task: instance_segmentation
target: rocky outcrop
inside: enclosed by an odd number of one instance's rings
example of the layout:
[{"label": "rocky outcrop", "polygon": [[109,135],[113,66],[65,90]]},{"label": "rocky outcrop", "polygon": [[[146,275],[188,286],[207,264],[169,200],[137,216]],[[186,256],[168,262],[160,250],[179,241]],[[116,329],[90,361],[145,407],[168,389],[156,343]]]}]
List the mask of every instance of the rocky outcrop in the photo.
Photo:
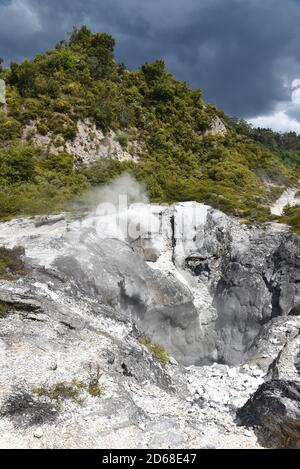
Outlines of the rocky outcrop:
[{"label": "rocky outcrop", "polygon": [[[299,238],[274,231],[273,227],[271,231],[267,230],[259,233],[255,231],[249,234],[247,250],[223,261],[222,270],[222,276],[216,287],[215,301],[219,314],[217,326],[220,334],[221,344],[223,348],[222,354],[226,362],[235,363],[244,354],[246,348],[249,357],[251,357],[251,344],[261,330],[262,326],[277,316],[287,316],[299,302],[299,290],[295,279],[299,274],[299,267],[296,266],[299,256],[297,249]],[[234,350],[226,348],[226,343],[230,344],[233,338],[236,342]]]},{"label": "rocky outcrop", "polygon": [[287,316],[297,309],[299,298],[298,279],[299,273],[299,237],[288,234],[284,225],[269,224],[262,226],[245,227],[214,210],[208,210],[201,230],[197,229],[198,236],[191,239],[185,260],[186,266],[200,282],[199,289],[205,284],[212,298],[212,306],[215,311],[210,317],[216,316],[212,327],[216,336],[215,342],[218,353],[218,360],[225,363],[236,364],[253,357],[251,346],[264,325],[277,316]]},{"label": "rocky outcrop", "polygon": [[[249,227],[243,226],[221,213],[200,204],[187,203],[176,206],[173,211],[166,213],[163,218],[172,220],[173,233],[165,231],[165,239],[158,242],[157,236],[152,243],[161,246],[160,256],[152,265],[172,273],[188,285],[194,296],[194,303],[198,309],[199,319],[204,331],[201,343],[207,343],[206,352],[199,355],[199,361],[203,363],[216,360],[224,363],[237,364],[250,359],[254,360],[256,355],[261,363],[261,352],[257,348],[258,337],[265,325],[270,323],[274,318],[281,317],[286,323],[288,316],[297,315],[300,291],[298,278],[300,274],[299,255],[299,237],[288,234],[286,226],[271,224]],[[149,239],[147,239],[147,248],[149,251]],[[298,324],[298,318],[293,321]],[[193,277],[188,276],[189,271]],[[289,322],[293,323],[292,317]]]},{"label": "rocky outcrop", "polygon": [[300,353],[300,316],[277,317],[263,327],[253,346],[252,351],[256,363],[267,372],[265,378],[266,382],[256,391],[242,408],[238,410],[237,414],[240,424],[254,428],[260,441],[263,446],[278,447],[300,447],[300,369],[299,365]]},{"label": "rocky outcrop", "polygon": [[88,120],[83,121],[78,121],[77,126],[77,133],[74,139],[70,140],[63,139],[61,135],[53,135],[50,133],[42,136],[39,132],[34,121],[24,129],[23,136],[23,140],[29,140],[54,154],[65,151],[74,156],[75,164],[90,164],[102,158],[113,158],[122,161],[138,161],[141,151],[141,146],[136,140],[128,141],[125,133],[126,142],[122,142],[123,134],[116,134],[113,130],[105,135],[100,129],[97,129],[96,125]]},{"label": "rocky outcrop", "polygon": [[299,189],[295,188],[289,188],[284,191],[276,202],[275,202],[271,208],[271,213],[274,215],[278,216],[282,216],[286,207],[300,205]]},{"label": "rocky outcrop", "polygon": [[296,360],[296,353],[297,343],[299,346],[300,316],[278,316],[263,326],[254,341],[250,344],[251,354],[257,365],[266,372],[269,372],[269,378],[289,379],[293,380],[296,372],[295,366]]},{"label": "rocky outcrop", "polygon": [[211,126],[210,125],[210,129],[207,130],[204,135],[211,135],[215,136],[220,135],[225,135],[228,131],[225,124],[221,118],[217,116],[213,119]]},{"label": "rocky outcrop", "polygon": [[1,79],[0,80],[0,108],[5,106],[6,104],[6,88],[5,81]]},{"label": "rocky outcrop", "polygon": [[95,124],[88,121],[79,121],[77,125],[77,134],[74,140],[66,142],[66,148],[67,152],[73,155],[78,163],[83,163],[88,164],[95,161],[100,158],[105,158],[109,157],[114,158],[120,161],[137,161],[141,150],[141,147],[137,141],[129,142],[122,146],[118,139],[118,135],[113,131],[111,131],[105,136],[102,131],[96,128]]},{"label": "rocky outcrop", "polygon": [[[38,268],[35,272],[18,284],[1,284],[2,299],[10,302],[9,315],[1,319],[0,354],[0,447],[29,448],[192,448],[212,446],[244,448],[257,446],[255,434],[235,425],[232,414],[233,409],[243,404],[262,381],[262,376],[256,368],[234,369],[221,365],[210,367],[184,369],[173,360],[165,367],[139,343],[136,328],[128,316],[122,314],[108,301],[95,301],[95,297],[76,290],[76,298],[67,278],[54,271]],[[89,393],[89,383],[99,377],[100,397]]]},{"label": "rocky outcrop", "polygon": [[[243,404],[262,381],[262,373],[256,368],[230,369],[226,366],[182,368],[171,356],[169,364],[165,366],[138,341],[143,332],[158,334],[164,342],[169,335],[169,346],[184,359],[196,351],[193,340],[182,341],[184,337],[190,338],[192,328],[199,327],[199,321],[195,322],[197,310],[193,304],[191,291],[172,275],[152,268],[126,243],[120,240],[101,240],[96,230],[91,228],[91,220],[73,221],[66,214],[45,219],[20,219],[0,224],[1,245],[24,245],[26,254],[19,252],[28,268],[24,276],[15,281],[0,280],[0,304],[6,304],[5,315],[0,314],[0,446],[19,448],[124,448],[188,448],[213,446],[224,447],[253,447],[257,445],[254,433],[235,426],[232,410]],[[222,394],[218,390],[222,382]]]},{"label": "rocky outcrop", "polygon": [[[37,122],[32,122],[26,126],[23,132],[23,140],[30,141],[50,152],[54,154],[65,151],[74,156],[76,164],[91,164],[99,159],[111,157],[120,161],[138,161],[143,152],[143,143],[135,139],[132,135],[130,130],[116,133],[112,130],[105,134],[99,129],[89,119],[77,121],[77,131],[76,135],[73,139],[65,140],[62,135],[55,135],[49,132],[45,134],[38,133]],[[216,117],[213,121],[209,130],[208,129],[203,135],[223,135],[227,133],[227,129],[221,118]]]},{"label": "rocky outcrop", "polygon": [[[205,205],[189,202],[172,206],[138,205],[114,215],[100,209],[80,217],[67,213],[54,216],[16,219],[0,224],[0,244],[8,248],[23,246],[18,252],[25,267],[23,274],[9,280],[0,278],[0,383],[0,442],[1,446],[50,447],[135,447],[138,440],[145,447],[204,447],[210,443],[219,447],[255,447],[257,443],[255,432],[234,423],[235,412],[265,380],[291,383],[292,389],[298,376],[299,362],[299,237],[289,234],[287,227],[275,224],[246,226]],[[171,362],[166,366],[138,340],[144,337],[168,350]],[[289,411],[296,402],[281,389],[280,395],[292,400],[286,414],[281,413],[279,418],[297,420]],[[292,438],[283,422],[285,436]],[[256,416],[265,415],[260,409]]]},{"label": "rocky outcrop", "polygon": [[288,338],[285,345],[272,365],[269,370],[269,373],[272,379],[276,379],[296,381],[300,381],[300,372],[299,368],[300,354],[300,325],[298,321],[298,333],[296,337],[292,339]]},{"label": "rocky outcrop", "polygon": [[237,416],[241,423],[248,426],[261,426],[267,430],[270,435],[270,439],[273,438],[273,445],[288,448],[300,447],[300,382],[296,382],[283,380],[272,380],[272,381],[262,384],[250,399],[238,412]]},{"label": "rocky outcrop", "polygon": [[[0,237],[11,245],[18,242],[24,246],[28,257],[33,257],[46,267],[54,268],[72,284],[74,296],[79,291],[97,298],[108,298],[126,315],[133,318],[140,331],[167,349],[177,360],[186,365],[212,363],[216,361],[236,365],[256,357],[261,362],[261,346],[258,342],[264,326],[277,317],[285,317],[296,314],[299,302],[299,237],[289,234],[283,225],[270,224],[260,227],[249,227],[242,225],[223,214],[202,204],[186,203],[172,207],[143,205],[138,209],[126,211],[128,226],[139,226],[138,232],[122,233],[116,238],[117,229],[114,218],[97,214],[89,216],[80,222],[70,223],[59,217],[54,225],[28,221],[19,223],[17,230],[15,221],[3,224]],[[103,232],[107,238],[102,239]]]}]

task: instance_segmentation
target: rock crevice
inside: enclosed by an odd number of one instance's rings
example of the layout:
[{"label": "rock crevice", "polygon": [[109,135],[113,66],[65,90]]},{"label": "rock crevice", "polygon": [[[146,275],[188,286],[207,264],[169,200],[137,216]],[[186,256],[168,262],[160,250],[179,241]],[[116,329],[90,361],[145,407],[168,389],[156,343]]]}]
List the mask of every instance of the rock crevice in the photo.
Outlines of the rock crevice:
[{"label": "rock crevice", "polygon": [[[14,279],[0,279],[0,375],[1,445],[35,447],[37,439],[31,440],[31,430],[38,415],[32,415],[31,423],[11,411],[10,403],[24,398],[21,408],[33,401],[35,409],[49,410],[49,397],[38,397],[33,391],[48,386],[78,394],[82,407],[68,397],[60,398],[55,415],[55,426],[60,428],[66,420],[72,431],[61,437],[53,429],[53,419],[46,416],[42,423],[45,447],[99,447],[99,434],[102,447],[133,447],[138,440],[149,447],[155,447],[160,437],[162,447],[202,447],[208,444],[205,434],[220,447],[244,447],[247,439],[254,448],[258,443],[254,430],[238,427],[232,418],[236,410],[243,407],[254,391],[267,380],[245,409],[254,408],[261,426],[266,427],[264,407],[273,396],[279,406],[271,407],[274,425],[279,422],[286,436],[283,445],[296,444],[295,424],[300,418],[291,410],[299,401],[296,392],[286,394],[286,389],[294,389],[299,380],[300,320],[297,310],[300,300],[299,237],[289,234],[286,226],[273,224],[246,226],[203,204],[183,203],[171,207],[146,205],[129,214],[129,223],[134,221],[142,227],[137,237],[122,232],[118,239],[105,231],[108,222],[95,212],[78,221],[68,215],[50,217],[46,224],[39,219],[17,219],[0,224],[0,244],[8,248],[22,246],[25,250],[26,273]],[[90,370],[99,368],[104,395],[97,399],[88,394]],[[169,364],[165,365],[138,340],[145,337],[153,344],[162,347],[169,356]],[[157,222],[155,231],[149,231],[148,218]],[[18,421],[23,433],[10,429]],[[279,411],[285,399],[290,402],[283,412]]]}]

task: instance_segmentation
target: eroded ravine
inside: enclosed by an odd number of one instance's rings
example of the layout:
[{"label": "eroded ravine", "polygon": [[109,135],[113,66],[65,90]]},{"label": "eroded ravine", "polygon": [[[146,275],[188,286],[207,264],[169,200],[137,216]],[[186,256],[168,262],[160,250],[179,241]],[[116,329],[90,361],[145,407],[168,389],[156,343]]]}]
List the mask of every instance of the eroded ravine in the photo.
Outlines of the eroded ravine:
[{"label": "eroded ravine", "polygon": [[[217,447],[254,447],[262,442],[253,431],[236,425],[235,413],[266,379],[295,379],[300,323],[295,311],[299,309],[299,237],[289,234],[286,226],[273,224],[248,227],[203,204],[185,203],[173,207],[144,205],[128,214],[131,221],[140,225],[138,236],[109,236],[109,229],[115,230],[114,224],[95,212],[78,221],[66,214],[45,219],[19,219],[0,224],[0,243],[8,248],[23,246],[25,250],[26,275],[13,281],[0,280],[0,301],[8,308],[1,320],[1,413],[2,445],[14,445],[17,438],[20,446],[100,447],[133,447],[137,440],[147,447],[155,447],[159,440],[162,447],[204,447],[210,444]],[[7,405],[17,392],[28,393],[37,405],[47,401],[48,397],[39,398],[30,394],[34,388],[75,380],[88,382],[90,369],[102,368],[100,381],[105,394],[98,400],[84,393],[85,404],[81,406],[66,399],[59,407],[53,421],[46,416],[39,424],[45,434],[41,440],[34,438],[35,427]],[[167,367],[161,365],[139,342],[140,336],[164,347],[172,358]],[[158,232],[149,231],[148,218],[158,220]],[[101,236],[104,224],[106,228],[106,237]]]}]

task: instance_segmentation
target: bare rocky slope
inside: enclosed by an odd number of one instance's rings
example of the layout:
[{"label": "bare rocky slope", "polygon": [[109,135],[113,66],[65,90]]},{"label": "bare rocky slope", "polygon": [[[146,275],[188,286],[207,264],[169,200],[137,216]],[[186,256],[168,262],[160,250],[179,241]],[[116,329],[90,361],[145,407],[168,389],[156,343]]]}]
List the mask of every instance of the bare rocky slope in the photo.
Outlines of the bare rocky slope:
[{"label": "bare rocky slope", "polygon": [[0,413],[0,447],[87,448],[158,448],[242,448],[296,446],[300,444],[299,420],[300,280],[300,238],[289,233],[287,226],[272,223],[263,225],[243,225],[206,205],[189,202],[172,206],[140,205],[126,212],[126,227],[131,226],[129,233],[123,230],[124,225],[112,217],[98,211],[78,217],[66,213],[45,218],[20,218],[0,224],[0,244],[24,262],[22,274],[8,278],[0,280]]}]

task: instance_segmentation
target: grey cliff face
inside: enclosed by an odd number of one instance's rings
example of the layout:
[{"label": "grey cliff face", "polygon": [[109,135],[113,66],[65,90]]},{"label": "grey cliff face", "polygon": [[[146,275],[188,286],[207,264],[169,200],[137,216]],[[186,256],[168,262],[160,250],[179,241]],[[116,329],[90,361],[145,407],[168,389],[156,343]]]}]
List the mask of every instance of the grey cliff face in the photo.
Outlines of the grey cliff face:
[{"label": "grey cliff face", "polygon": [[[300,282],[299,237],[289,234],[286,226],[273,224],[246,226],[203,204],[184,203],[173,206],[145,206],[138,212],[128,214],[130,221],[138,221],[141,230],[124,236],[100,236],[110,223],[98,214],[89,214],[79,222],[67,214],[40,219],[18,219],[0,224],[0,245],[10,248],[23,246],[18,252],[25,264],[24,273],[16,278],[0,280],[0,375],[2,386],[0,392],[0,428],[4,435],[0,445],[34,447],[99,447],[100,436],[102,447],[134,447],[136,440],[146,447],[156,447],[160,438],[161,447],[205,447],[205,434],[209,431],[211,441],[219,441],[221,434],[224,447],[244,447],[246,438],[254,448],[258,443],[253,429],[245,437],[245,429],[234,422],[234,415],[265,380],[273,385],[277,381],[296,383],[299,378]],[[139,341],[141,337],[163,347],[170,355],[170,362],[166,367]],[[54,400],[52,388],[67,382],[81,397],[74,401],[68,397]],[[99,399],[89,393],[89,385],[96,376],[105,391]],[[148,216],[158,221],[159,231],[150,233],[145,220]],[[40,439],[33,436],[38,424],[47,435]],[[263,423],[263,409],[260,405],[257,415]],[[26,412],[26,406],[37,410],[34,414]],[[58,436],[53,427],[60,428]]]},{"label": "grey cliff face", "polygon": [[255,346],[254,342],[263,326],[274,318],[280,316],[296,315],[299,307],[300,292],[298,279],[300,271],[299,266],[300,253],[299,244],[299,237],[287,233],[284,227],[274,224],[270,224],[263,227],[254,226],[250,227],[243,227],[215,210],[209,210],[205,224],[202,243],[195,246],[195,250],[185,261],[186,267],[191,270],[196,277],[207,283],[213,302],[217,317],[214,323],[214,332],[216,336],[215,345],[218,351],[218,361],[230,364],[238,364],[252,357]]},{"label": "grey cliff face", "polygon": [[[257,351],[257,341],[264,326],[277,317],[297,316],[300,300],[300,260],[299,237],[289,234],[283,225],[270,224],[250,227],[244,226],[217,211],[200,204],[187,203],[178,205],[172,208],[155,206],[149,208],[151,215],[155,214],[160,220],[160,231],[154,234],[147,231],[138,234],[136,239],[99,238],[102,221],[89,217],[81,223],[77,222],[70,223],[60,218],[53,224],[36,222],[34,228],[19,225],[21,238],[11,242],[24,245],[27,257],[37,257],[35,261],[42,265],[48,265],[65,278],[74,297],[82,294],[98,302],[107,302],[113,305],[120,315],[131,319],[142,333],[165,348],[180,362],[185,365],[209,364],[215,362],[237,365],[254,358]],[[2,224],[8,235],[15,229],[15,223],[9,224]],[[192,227],[190,221],[191,214],[195,217]]]}]

